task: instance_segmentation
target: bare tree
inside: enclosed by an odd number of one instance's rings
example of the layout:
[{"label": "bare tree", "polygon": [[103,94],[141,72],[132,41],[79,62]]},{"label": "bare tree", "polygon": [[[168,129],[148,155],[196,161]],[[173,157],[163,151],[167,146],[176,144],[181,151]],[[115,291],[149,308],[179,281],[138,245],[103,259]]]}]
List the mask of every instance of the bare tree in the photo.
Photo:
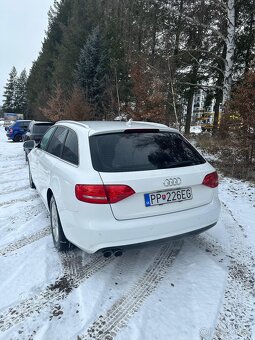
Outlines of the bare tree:
[{"label": "bare tree", "polygon": [[224,74],[223,97],[223,108],[225,104],[228,99],[229,101],[232,84],[233,63],[234,63],[235,41],[235,0],[228,0],[227,5],[227,27],[226,48],[225,73]]}]

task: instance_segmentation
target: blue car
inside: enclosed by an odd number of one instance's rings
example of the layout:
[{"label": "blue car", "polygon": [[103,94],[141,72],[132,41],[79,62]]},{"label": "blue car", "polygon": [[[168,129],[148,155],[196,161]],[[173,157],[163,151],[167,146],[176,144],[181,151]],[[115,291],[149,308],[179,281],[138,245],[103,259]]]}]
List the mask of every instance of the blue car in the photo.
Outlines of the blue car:
[{"label": "blue car", "polygon": [[22,141],[22,135],[25,134],[31,121],[32,120],[16,120],[12,125],[7,128],[7,134],[6,132],[7,137],[15,142],[19,142]]}]

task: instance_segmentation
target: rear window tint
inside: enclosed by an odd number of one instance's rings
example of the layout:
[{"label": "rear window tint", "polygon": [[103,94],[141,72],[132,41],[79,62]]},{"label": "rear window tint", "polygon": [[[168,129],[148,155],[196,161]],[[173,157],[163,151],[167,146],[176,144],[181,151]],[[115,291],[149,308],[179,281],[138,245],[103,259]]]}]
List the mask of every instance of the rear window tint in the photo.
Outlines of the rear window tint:
[{"label": "rear window tint", "polygon": [[140,171],[181,167],[202,164],[206,162],[202,156],[179,134],[170,132],[148,133],[132,133],[116,133],[100,135],[95,135],[90,137],[90,144],[92,163],[95,170],[103,172],[117,172]]},{"label": "rear window tint", "polygon": [[43,134],[48,130],[51,125],[54,125],[52,124],[35,124],[32,129],[32,132],[38,134]]},{"label": "rear window tint", "polygon": [[27,129],[30,123],[29,121],[27,122],[21,122],[19,123],[21,127]]}]

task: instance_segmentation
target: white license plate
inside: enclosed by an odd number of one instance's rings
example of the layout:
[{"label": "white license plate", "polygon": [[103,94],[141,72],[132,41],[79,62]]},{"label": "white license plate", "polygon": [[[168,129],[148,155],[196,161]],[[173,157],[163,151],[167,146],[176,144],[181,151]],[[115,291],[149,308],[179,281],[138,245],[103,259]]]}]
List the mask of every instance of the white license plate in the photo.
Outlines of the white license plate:
[{"label": "white license plate", "polygon": [[184,188],[176,189],[160,192],[144,194],[145,201],[145,205],[146,207],[158,205],[167,204],[177,202],[179,202],[192,199],[192,190],[189,186],[188,188]]}]

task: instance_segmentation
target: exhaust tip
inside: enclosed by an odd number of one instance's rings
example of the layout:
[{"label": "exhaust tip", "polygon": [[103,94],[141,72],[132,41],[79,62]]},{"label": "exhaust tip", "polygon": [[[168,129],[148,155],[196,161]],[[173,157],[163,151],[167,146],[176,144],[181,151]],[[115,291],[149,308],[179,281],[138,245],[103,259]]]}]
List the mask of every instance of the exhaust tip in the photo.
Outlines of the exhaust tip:
[{"label": "exhaust tip", "polygon": [[113,252],[116,258],[117,257],[122,256],[123,252],[121,249],[118,249]]},{"label": "exhaust tip", "polygon": [[105,250],[104,252],[103,250],[103,255],[106,259],[107,258],[111,257],[112,253],[112,251],[110,250]]}]

